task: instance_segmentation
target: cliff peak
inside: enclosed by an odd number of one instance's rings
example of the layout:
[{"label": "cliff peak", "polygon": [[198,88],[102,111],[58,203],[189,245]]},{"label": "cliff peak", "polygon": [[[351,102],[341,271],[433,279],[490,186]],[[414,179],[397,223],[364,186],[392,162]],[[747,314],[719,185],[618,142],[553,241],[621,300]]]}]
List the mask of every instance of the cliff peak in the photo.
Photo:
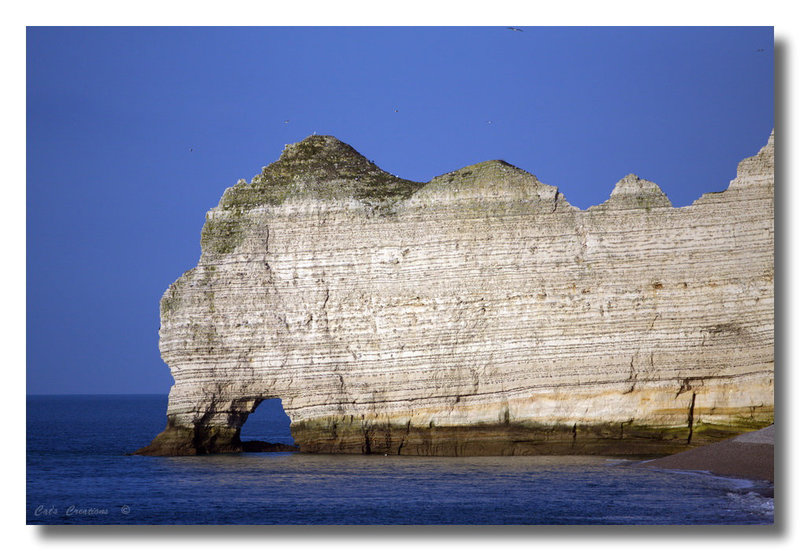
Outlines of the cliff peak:
[{"label": "cliff peak", "polygon": [[769,173],[774,172],[774,128],[771,132],[767,142],[759,151],[756,155],[747,158],[741,161],[737,168],[737,177],[732,183],[732,187],[738,187],[747,186],[746,181],[751,179],[755,175],[757,178],[765,172]]},{"label": "cliff peak", "polygon": [[222,209],[248,210],[263,205],[277,205],[292,197],[307,197],[319,199],[341,199],[354,198],[369,202],[374,201],[378,202],[408,197],[423,184],[400,178],[382,170],[349,145],[330,135],[312,135],[299,142],[286,145],[279,159],[262,169],[261,173],[255,176],[250,183],[241,182],[226,191],[220,203]]},{"label": "cliff peak", "polygon": [[600,205],[594,206],[589,209],[647,209],[665,207],[672,207],[670,200],[656,183],[640,178],[632,173],[619,180],[612,191],[610,198]]},{"label": "cliff peak", "polygon": [[296,162],[301,163],[313,160],[333,162],[348,162],[362,164],[367,160],[351,146],[330,135],[318,135],[314,134],[305,138],[299,142],[286,145],[279,159],[286,163]]},{"label": "cliff peak", "polygon": [[491,160],[478,163],[435,177],[409,200],[410,205],[428,205],[459,204],[465,201],[484,206],[489,202],[497,202],[509,204],[514,202],[541,203],[545,212],[551,212],[557,208],[572,209],[555,187],[540,182],[536,176],[503,160]]}]

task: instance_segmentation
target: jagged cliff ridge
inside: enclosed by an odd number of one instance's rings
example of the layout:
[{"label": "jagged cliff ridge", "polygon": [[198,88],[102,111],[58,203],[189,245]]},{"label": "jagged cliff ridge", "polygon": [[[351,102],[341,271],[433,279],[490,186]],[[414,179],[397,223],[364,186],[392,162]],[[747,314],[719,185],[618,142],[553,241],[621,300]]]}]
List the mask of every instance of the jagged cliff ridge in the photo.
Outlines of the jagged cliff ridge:
[{"label": "jagged cliff ridge", "polygon": [[208,213],[202,236],[201,261],[169,287],[161,302],[160,349],[176,381],[170,393],[167,428],[138,453],[172,455],[242,451],[239,428],[262,400],[278,396],[290,418],[293,436],[302,451],[444,455],[564,453],[638,454],[671,452],[770,424],[773,419],[773,136],[757,155],[743,161],[726,192],[705,194],[692,205],[674,209],[656,184],[629,175],[618,183],[606,203],[582,211],[570,205],[557,189],[502,161],[482,162],[419,184],[383,172],[349,146],[330,136],[313,136],[291,146],[250,183],[242,181],[225,192],[219,205]]}]

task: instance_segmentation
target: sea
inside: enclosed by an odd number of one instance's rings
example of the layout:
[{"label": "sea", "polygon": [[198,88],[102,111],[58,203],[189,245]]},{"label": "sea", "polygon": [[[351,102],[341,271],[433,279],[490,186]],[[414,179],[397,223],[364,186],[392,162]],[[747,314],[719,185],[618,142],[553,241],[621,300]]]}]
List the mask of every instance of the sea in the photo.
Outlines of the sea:
[{"label": "sea", "polygon": [[[521,457],[443,457],[324,455],[296,453],[248,453],[190,457],[147,457],[127,455],[146,444],[165,427],[167,397],[159,395],[48,396],[27,397],[27,524],[246,525],[686,525],[773,524],[774,505],[769,486],[761,483],[694,472],[655,470],[634,467],[636,462],[602,457],[569,456]],[[293,443],[287,418],[278,399],[263,402],[243,427],[242,439]]]}]

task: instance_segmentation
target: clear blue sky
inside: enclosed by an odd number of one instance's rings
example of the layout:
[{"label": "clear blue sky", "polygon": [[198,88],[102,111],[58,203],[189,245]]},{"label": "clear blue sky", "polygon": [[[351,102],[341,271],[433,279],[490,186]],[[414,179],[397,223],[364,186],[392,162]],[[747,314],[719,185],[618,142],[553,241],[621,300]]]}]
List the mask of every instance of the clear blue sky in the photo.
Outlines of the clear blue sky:
[{"label": "clear blue sky", "polygon": [[723,190],[734,176],[738,161],[759,151],[773,126],[773,28],[526,28],[520,33],[500,27],[460,28],[28,28],[27,37],[27,393],[167,393],[173,379],[158,353],[159,299],[169,284],[197,262],[204,214],[239,177],[249,179],[278,157],[284,145],[316,133],[336,135],[389,172],[420,181],[483,160],[503,159],[560,188],[569,202],[582,208],[605,201],[617,181],[630,172],[658,183],[676,206],[688,205],[704,192]]}]

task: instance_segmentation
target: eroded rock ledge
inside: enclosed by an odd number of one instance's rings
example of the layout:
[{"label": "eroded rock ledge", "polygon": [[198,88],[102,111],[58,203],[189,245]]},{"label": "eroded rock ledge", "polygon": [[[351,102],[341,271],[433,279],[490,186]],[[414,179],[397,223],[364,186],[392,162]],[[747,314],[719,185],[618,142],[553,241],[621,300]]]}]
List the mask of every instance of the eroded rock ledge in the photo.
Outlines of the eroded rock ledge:
[{"label": "eroded rock ledge", "polygon": [[239,428],[264,398],[281,398],[296,444],[304,452],[417,454],[432,455],[578,453],[635,455],[669,453],[769,425],[773,420],[773,136],[758,154],[742,162],[727,191],[705,195],[690,206],[674,209],[657,185],[629,174],[617,184],[607,202],[583,211],[570,205],[557,189],[502,161],[483,162],[419,184],[390,175],[332,136],[313,136],[291,146],[249,183],[242,181],[225,191],[220,204],[209,212],[203,229],[201,261],[169,287],[161,301],[160,350],[176,381],[170,393],[166,428],[140,454],[177,455],[243,451]]}]

